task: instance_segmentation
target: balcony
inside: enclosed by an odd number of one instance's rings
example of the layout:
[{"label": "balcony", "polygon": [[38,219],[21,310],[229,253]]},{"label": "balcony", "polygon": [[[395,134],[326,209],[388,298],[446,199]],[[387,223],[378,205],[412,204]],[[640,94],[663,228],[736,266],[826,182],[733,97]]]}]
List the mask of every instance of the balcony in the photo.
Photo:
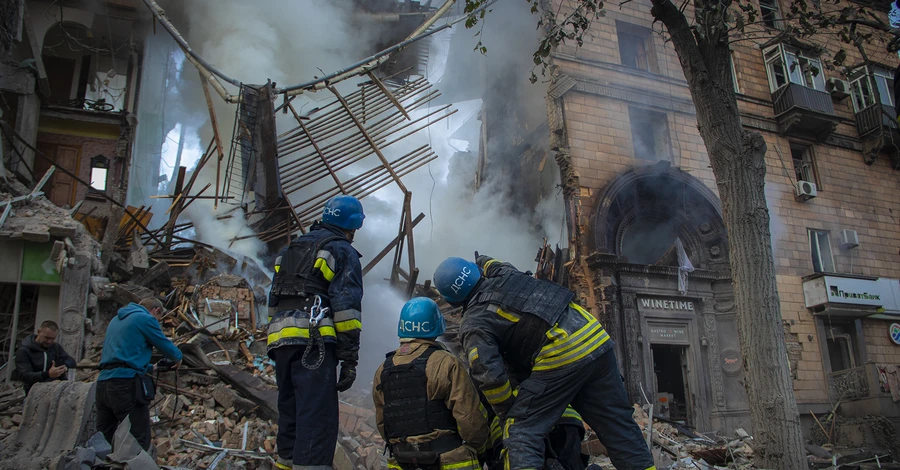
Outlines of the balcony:
[{"label": "balcony", "polygon": [[828,93],[816,90],[794,83],[789,83],[773,92],[774,111],[782,134],[821,141],[834,131],[840,119],[835,113],[831,97]]},{"label": "balcony", "polygon": [[880,390],[880,385],[877,389],[870,386],[870,372],[875,378],[875,364],[869,363],[864,366],[833,372],[828,374],[829,395],[834,402],[863,399],[869,397],[872,390]]},{"label": "balcony", "polygon": [[898,132],[897,116],[894,107],[889,105],[879,104],[870,106],[860,111],[856,115],[856,119],[858,131],[860,136],[865,136],[877,130],[884,130],[890,132]]}]

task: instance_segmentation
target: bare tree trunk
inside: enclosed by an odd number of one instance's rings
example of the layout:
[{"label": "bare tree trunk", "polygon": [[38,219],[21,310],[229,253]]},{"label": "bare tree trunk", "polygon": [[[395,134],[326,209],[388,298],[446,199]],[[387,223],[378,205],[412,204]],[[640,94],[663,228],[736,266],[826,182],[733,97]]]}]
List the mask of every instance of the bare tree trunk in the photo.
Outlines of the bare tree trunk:
[{"label": "bare tree trunk", "polygon": [[[669,0],[653,0],[652,14],[666,26],[683,68],[697,111],[698,128],[706,147],[721,199],[728,241],[744,370],[744,383],[748,395],[757,467],[784,470],[807,469],[799,417],[790,376],[779,302],[769,225],[769,215],[765,198],[766,144],[759,132],[748,132],[743,129],[732,84],[727,29],[723,19],[705,13],[700,24],[701,35],[692,31],[683,13]],[[699,9],[703,3],[694,3]]]}]

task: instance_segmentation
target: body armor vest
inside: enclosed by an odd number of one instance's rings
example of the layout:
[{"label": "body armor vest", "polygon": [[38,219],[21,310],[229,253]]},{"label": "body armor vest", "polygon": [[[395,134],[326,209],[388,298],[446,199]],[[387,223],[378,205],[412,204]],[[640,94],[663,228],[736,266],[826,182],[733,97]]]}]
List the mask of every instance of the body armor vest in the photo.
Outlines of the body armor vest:
[{"label": "body armor vest", "polygon": [[428,359],[439,348],[431,346],[410,364],[394,365],[392,360],[394,352],[389,353],[383,367],[380,387],[384,395],[383,420],[387,439],[399,438],[404,439],[410,436],[424,435],[439,429],[456,431],[457,425],[451,410],[447,408],[443,400],[428,400],[426,367]]},{"label": "body armor vest", "polygon": [[317,240],[307,235],[299,237],[292,242],[282,256],[279,270],[275,275],[272,283],[271,294],[281,299],[293,297],[305,297],[315,295],[323,296],[323,301],[327,300],[327,296],[329,284],[320,273],[314,270],[314,266],[318,251],[328,242],[341,239],[342,237],[335,235],[326,236]]},{"label": "body armor vest", "polygon": [[568,305],[574,297],[574,293],[554,282],[539,280],[520,272],[512,272],[498,277],[486,278],[467,307],[482,304],[498,304],[503,310],[522,315],[520,319],[500,340],[500,349],[512,372],[518,375],[529,374],[533,365],[533,360],[546,340],[545,333],[558,322],[568,309]]}]

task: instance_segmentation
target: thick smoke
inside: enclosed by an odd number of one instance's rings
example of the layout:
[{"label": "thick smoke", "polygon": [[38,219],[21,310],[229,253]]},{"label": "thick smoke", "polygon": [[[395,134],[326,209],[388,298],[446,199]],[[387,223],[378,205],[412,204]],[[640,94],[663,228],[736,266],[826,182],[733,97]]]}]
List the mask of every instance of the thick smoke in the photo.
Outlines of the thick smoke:
[{"label": "thick smoke", "polygon": [[[537,46],[536,19],[514,1],[500,2],[487,17],[482,40],[489,50],[485,56],[473,51],[476,40],[461,24],[430,39],[427,77],[442,93],[442,103],[454,103],[457,114],[385,150],[389,160],[428,142],[440,158],[403,179],[412,194],[413,216],[424,211],[426,218],[415,230],[415,251],[420,283],[431,278],[435,266],[447,256],[472,257],[475,250],[513,263],[523,270],[534,269],[534,257],[544,237],[552,243],[564,243],[562,197],[556,187],[559,173],[551,154],[535,188],[506,169],[518,166],[518,155],[505,143],[489,142],[489,171],[477,192],[473,183],[480,142],[479,115],[483,100],[494,106],[499,102],[516,103],[490,125],[532,134],[546,143],[548,131],[536,131],[546,119],[545,84],[529,84],[531,54]],[[162,4],[196,51],[227,74],[247,83],[277,82],[279,86],[301,82],[348,65],[371,53],[368,38],[376,33],[359,28],[349,9],[350,1],[300,0],[267,0],[247,3],[241,0],[196,0]],[[392,257],[390,253],[365,279],[364,326],[359,385],[365,387],[384,353],[397,346],[396,325],[403,299],[387,286]],[[196,162],[212,135],[205,102],[195,69],[185,62],[176,77],[170,77],[171,87],[176,88],[183,120],[170,115],[163,126],[169,137],[178,141],[181,129],[192,143],[182,150],[182,162]],[[218,221],[217,217],[233,207],[222,203],[215,212],[209,200],[197,200],[182,216],[195,223],[195,236],[201,241],[258,259],[264,246],[252,237],[232,243],[233,237],[251,234],[240,216]],[[353,245],[363,254],[363,266],[397,234],[403,195],[393,184],[362,200],[368,216]],[[230,144],[235,108],[212,95],[226,148]],[[200,173],[194,192],[216,179],[213,161]],[[373,156],[341,173],[342,179],[373,167]],[[333,99],[321,93],[301,96],[294,104],[298,109],[311,102]],[[296,126],[290,116],[277,115],[279,133]],[[534,205],[522,206],[522,195],[536,196]],[[352,93],[355,83],[343,83],[341,92]],[[418,111],[412,118],[428,113],[428,109]]]}]

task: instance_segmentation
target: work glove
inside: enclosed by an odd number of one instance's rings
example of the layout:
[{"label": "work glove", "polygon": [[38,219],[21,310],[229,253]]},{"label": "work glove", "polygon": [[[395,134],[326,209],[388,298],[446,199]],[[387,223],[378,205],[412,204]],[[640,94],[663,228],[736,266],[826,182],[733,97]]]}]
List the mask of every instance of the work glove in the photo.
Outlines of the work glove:
[{"label": "work glove", "polygon": [[355,380],[357,375],[356,370],[356,364],[350,364],[347,362],[342,362],[341,368],[336,388],[338,392],[344,392],[350,389]]}]

